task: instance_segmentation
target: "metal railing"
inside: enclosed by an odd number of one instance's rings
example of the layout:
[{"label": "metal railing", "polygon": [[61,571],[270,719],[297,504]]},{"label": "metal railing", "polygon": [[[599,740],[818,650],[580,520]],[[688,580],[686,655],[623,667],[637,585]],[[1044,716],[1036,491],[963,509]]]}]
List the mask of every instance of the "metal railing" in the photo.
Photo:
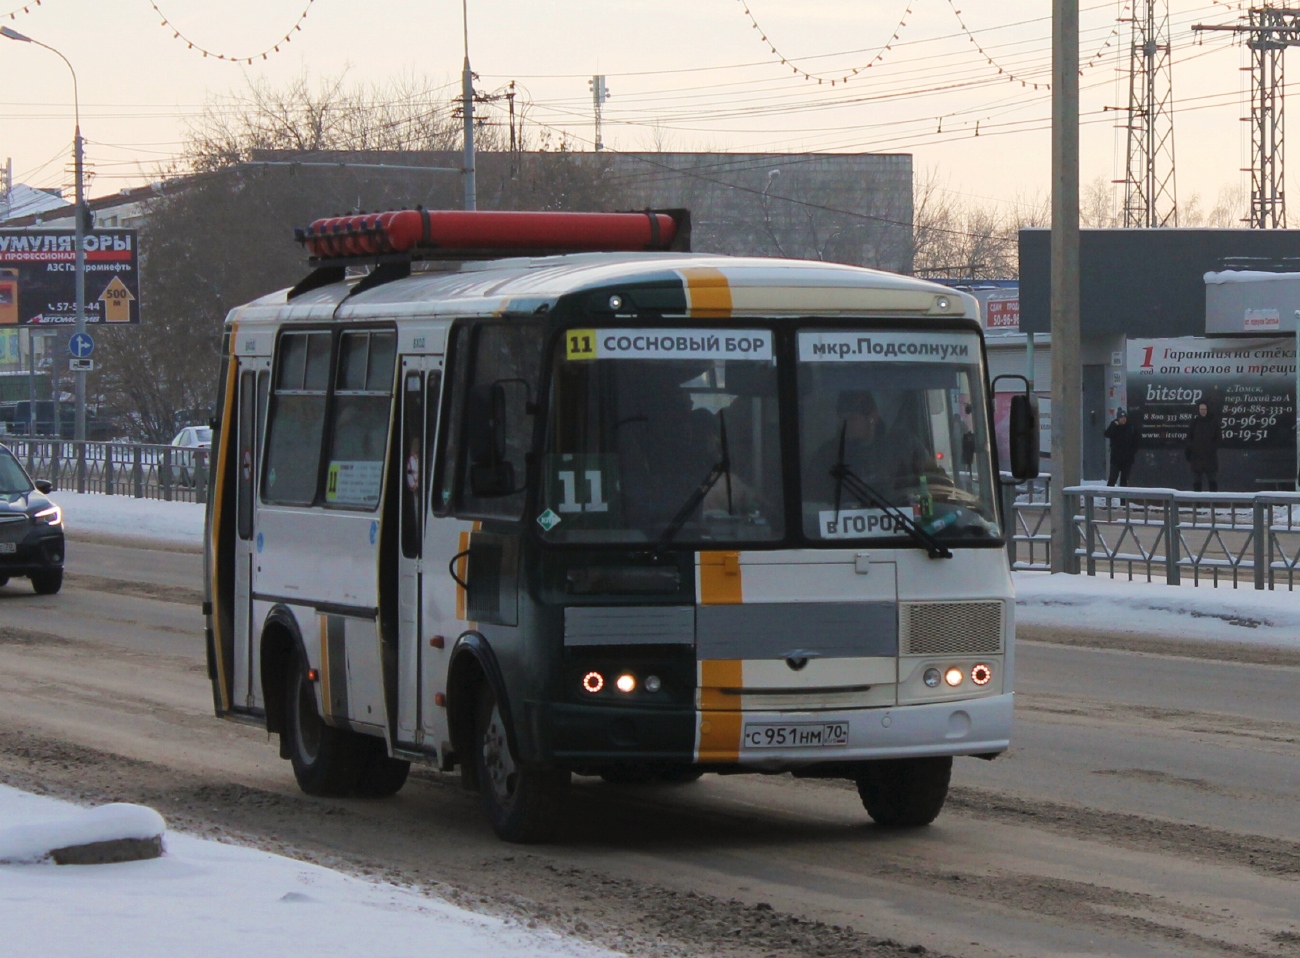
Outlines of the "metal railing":
[{"label": "metal railing", "polygon": [[36,439],[32,440],[6,437],[5,443],[34,478],[50,480],[56,489],[186,502],[206,502],[208,486],[208,450],[138,443]]},{"label": "metal railing", "polygon": [[1196,493],[1168,489],[1077,486],[1066,489],[1072,520],[1067,533],[1075,572],[1151,580],[1162,577],[1169,585],[1179,585],[1189,575],[1193,584],[1230,584],[1234,589],[1248,582],[1256,589],[1296,588],[1300,553],[1300,493]]},{"label": "metal railing", "polygon": [[1003,502],[1003,514],[1009,527],[1006,538],[1008,557],[1011,567],[1015,570],[1048,571],[1051,565],[1050,476],[1045,475],[1023,482],[1018,482],[1008,473],[1002,473],[1001,491]]}]

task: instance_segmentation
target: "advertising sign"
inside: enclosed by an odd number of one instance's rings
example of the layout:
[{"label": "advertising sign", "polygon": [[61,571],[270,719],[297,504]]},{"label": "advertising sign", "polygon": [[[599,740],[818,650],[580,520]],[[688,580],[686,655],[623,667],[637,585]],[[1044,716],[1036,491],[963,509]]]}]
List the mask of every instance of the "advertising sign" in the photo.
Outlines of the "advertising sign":
[{"label": "advertising sign", "polygon": [[1275,485],[1287,488],[1294,479],[1296,428],[1296,349],[1293,337],[1270,339],[1186,338],[1129,340],[1127,350],[1127,387],[1129,418],[1141,429],[1140,449],[1178,451],[1170,458],[1160,457],[1158,468],[1173,469],[1173,477],[1160,480],[1159,485],[1178,485],[1178,465],[1191,421],[1203,401],[1220,424],[1222,439],[1219,469],[1229,477],[1223,487],[1252,492]]},{"label": "advertising sign", "polygon": [[[75,324],[75,232],[67,229],[0,229],[0,326],[70,326]],[[128,325],[140,322],[136,231],[127,229],[94,230],[84,237],[85,263],[85,316],[87,324]]]},{"label": "advertising sign", "polygon": [[1019,305],[1019,298],[990,299],[986,304],[986,328],[991,330],[998,329],[1008,331],[1018,331],[1020,326]]}]

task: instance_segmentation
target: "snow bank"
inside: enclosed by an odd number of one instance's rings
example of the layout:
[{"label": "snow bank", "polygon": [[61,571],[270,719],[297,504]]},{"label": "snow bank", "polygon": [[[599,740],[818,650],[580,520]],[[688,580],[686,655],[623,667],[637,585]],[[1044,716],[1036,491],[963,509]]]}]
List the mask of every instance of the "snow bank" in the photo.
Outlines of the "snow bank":
[{"label": "snow bank", "polygon": [[204,506],[200,504],[72,492],[59,490],[51,494],[51,498],[64,509],[65,532],[73,539],[82,532],[116,537],[141,539],[197,548],[202,546],[203,536]]},{"label": "snow bank", "polygon": [[1122,579],[1018,571],[1014,576],[1017,590],[1017,623],[1065,628],[1103,629],[1117,633],[1137,633],[1184,640],[1244,643],[1300,649],[1300,595],[1291,592],[1191,585],[1170,586],[1162,582],[1132,582]]},{"label": "snow bank", "polygon": [[[474,913],[406,888],[356,879],[328,869],[245,848],[230,846],[170,833],[164,858],[89,868],[58,867],[51,864],[0,865],[0,919],[4,955],[38,955],[42,958],[228,958],[232,956],[314,955],[323,958],[381,955],[385,958],[581,958],[620,958],[615,953],[510,921]],[[28,829],[40,821],[73,819],[78,811],[68,804],[0,786],[0,820],[14,830]]]},{"label": "snow bank", "polygon": [[20,826],[0,829],[0,863],[38,862],[47,859],[52,851],[75,846],[126,839],[149,839],[162,836],[166,833],[165,821],[159,813],[148,807],[132,804],[114,803],[87,810],[76,809],[70,806],[66,814],[54,820],[27,822]]}]

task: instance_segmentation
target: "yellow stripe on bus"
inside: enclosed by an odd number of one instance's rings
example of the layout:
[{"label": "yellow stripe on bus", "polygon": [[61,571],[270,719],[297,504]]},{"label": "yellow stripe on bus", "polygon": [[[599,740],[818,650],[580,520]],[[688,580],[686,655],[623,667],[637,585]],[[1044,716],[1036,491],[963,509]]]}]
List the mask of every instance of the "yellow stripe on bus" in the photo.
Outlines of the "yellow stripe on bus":
[{"label": "yellow stripe on bus", "polygon": [[218,571],[222,565],[220,551],[224,548],[234,548],[233,544],[222,542],[220,535],[227,459],[230,453],[231,431],[239,365],[234,350],[239,324],[234,322],[231,331],[228,376],[221,422],[222,431],[217,466],[209,493],[212,498],[211,525],[208,531],[210,569],[209,593],[212,604],[213,643],[219,693],[223,711],[231,711],[231,697],[224,665],[225,638],[223,634],[218,585]]},{"label": "yellow stripe on bus", "polygon": [[322,707],[323,713],[326,718],[332,717],[332,702],[330,684],[329,653],[328,649],[329,617],[326,613],[318,613],[320,650],[320,666],[318,673],[321,687]]},{"label": "yellow stripe on bus", "polygon": [[700,595],[699,602],[703,605],[743,604],[743,584],[738,552],[732,551],[699,552]]},{"label": "yellow stripe on bus", "polygon": [[683,269],[679,271],[686,285],[688,313],[692,318],[730,318],[733,308],[731,287],[724,273],[718,269],[705,267]]},{"label": "yellow stripe on bus", "polygon": [[743,664],[741,660],[706,660],[698,662],[699,702],[696,760],[702,762],[735,762],[739,756],[743,714],[734,708],[738,703],[737,696],[724,694],[722,689],[735,689],[743,687]]}]

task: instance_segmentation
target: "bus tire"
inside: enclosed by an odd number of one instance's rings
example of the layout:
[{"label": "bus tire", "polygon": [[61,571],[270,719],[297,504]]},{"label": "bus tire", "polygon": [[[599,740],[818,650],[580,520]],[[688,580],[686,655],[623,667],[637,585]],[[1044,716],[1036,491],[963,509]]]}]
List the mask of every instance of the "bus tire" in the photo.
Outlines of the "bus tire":
[{"label": "bus tire", "polygon": [[366,737],[358,743],[361,761],[355,789],[356,796],[371,798],[385,798],[396,794],[404,785],[409,775],[410,761],[389,757],[383,739]]},{"label": "bus tire", "polygon": [[510,749],[505,725],[493,690],[485,684],[478,698],[475,729],[475,761],[479,774],[479,793],[484,810],[497,836],[508,842],[525,844],[545,841],[554,833],[561,805],[570,783],[569,770],[523,767],[518,764]]},{"label": "bus tire", "polygon": [[939,814],[946,800],[950,780],[952,756],[937,756],[864,762],[859,766],[855,780],[863,805],[874,822],[885,827],[917,827],[931,824]]},{"label": "bus tire", "polygon": [[55,569],[47,571],[31,573],[30,579],[34,592],[39,595],[51,595],[56,594],[60,591],[63,581],[63,569]]},{"label": "bus tire", "polygon": [[354,791],[358,778],[359,741],[355,733],[326,725],[318,712],[312,682],[307,678],[302,660],[297,660],[287,674],[284,734],[295,777],[301,790],[313,796],[344,796]]}]

